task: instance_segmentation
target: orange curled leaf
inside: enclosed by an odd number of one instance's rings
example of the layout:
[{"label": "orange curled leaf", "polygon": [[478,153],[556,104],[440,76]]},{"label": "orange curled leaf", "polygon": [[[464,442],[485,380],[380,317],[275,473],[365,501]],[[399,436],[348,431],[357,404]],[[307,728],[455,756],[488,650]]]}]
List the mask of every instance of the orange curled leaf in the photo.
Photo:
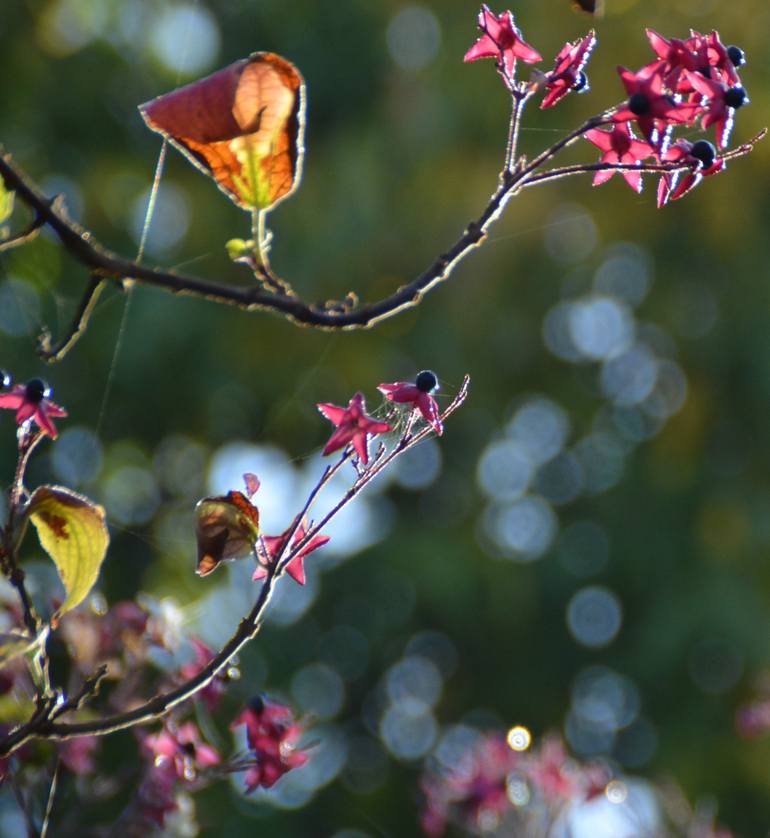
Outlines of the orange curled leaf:
[{"label": "orange curled leaf", "polygon": [[163,135],[197,167],[213,178],[221,190],[238,206],[248,211],[269,209],[294,192],[300,180],[303,154],[305,94],[304,79],[292,63],[273,53],[257,52],[207,77],[165,94],[139,106],[140,113],[150,129]]},{"label": "orange curled leaf", "polygon": [[198,551],[197,575],[206,576],[215,570],[221,562],[247,557],[252,554],[259,535],[259,511],[244,494],[238,491],[231,491],[225,496],[210,497],[200,500],[195,508],[196,526],[196,536]]}]

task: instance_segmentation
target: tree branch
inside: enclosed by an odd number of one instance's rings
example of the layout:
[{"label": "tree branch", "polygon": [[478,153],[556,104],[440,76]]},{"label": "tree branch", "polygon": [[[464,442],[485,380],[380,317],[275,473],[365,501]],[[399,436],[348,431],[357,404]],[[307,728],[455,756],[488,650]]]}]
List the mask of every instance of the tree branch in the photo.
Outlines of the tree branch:
[{"label": "tree branch", "polygon": [[[509,199],[526,186],[553,180],[566,175],[612,167],[606,164],[584,164],[533,174],[558,153],[575,142],[588,131],[610,121],[611,110],[594,116],[543,151],[528,163],[512,160],[521,113],[527,97],[514,97],[509,142],[499,185],[478,217],[468,224],[458,239],[413,280],[377,302],[358,305],[354,293],[341,303],[330,301],[324,304],[308,304],[294,294],[290,285],[273,274],[258,276],[264,283],[260,286],[234,286],[144,265],[118,256],[102,246],[91,233],[69,218],[60,200],[47,198],[12,161],[10,155],[0,155],[0,178],[36,214],[33,226],[48,225],[74,259],[85,266],[91,274],[90,284],[69,330],[56,347],[51,347],[50,335],[42,335],[41,354],[48,361],[59,361],[83,332],[104,281],[111,280],[120,283],[130,279],[167,290],[175,294],[199,297],[216,303],[232,305],[248,312],[269,311],[282,315],[295,324],[326,330],[347,330],[367,328],[404,310],[417,306],[426,294],[450,276],[455,267],[483,242],[489,230],[502,213]],[[727,159],[747,153],[765,135],[764,131],[747,143],[722,156]],[[643,171],[674,171],[688,168],[682,165],[650,164],[639,168]]]},{"label": "tree branch", "polygon": [[484,240],[489,229],[499,217],[507,202],[528,175],[587,130],[607,120],[605,114],[595,117],[547,149],[530,164],[515,171],[512,158],[521,114],[527,96],[513,97],[510,142],[498,187],[479,216],[468,224],[457,240],[413,280],[379,301],[358,306],[355,295],[349,295],[343,303],[308,304],[291,292],[291,286],[270,273],[268,285],[246,287],[229,285],[144,265],[122,258],[102,246],[91,233],[68,217],[61,201],[48,199],[12,160],[9,154],[0,154],[0,174],[8,190],[13,191],[58,237],[72,257],[87,268],[91,275],[91,285],[65,338],[52,350],[46,337],[41,341],[43,358],[50,361],[60,360],[85,328],[93,303],[93,293],[103,279],[121,282],[130,279],[159,287],[176,294],[200,297],[213,302],[232,305],[248,312],[271,311],[284,316],[295,324],[327,330],[345,330],[367,328],[404,310],[417,306],[428,292],[450,276],[455,267]]}]

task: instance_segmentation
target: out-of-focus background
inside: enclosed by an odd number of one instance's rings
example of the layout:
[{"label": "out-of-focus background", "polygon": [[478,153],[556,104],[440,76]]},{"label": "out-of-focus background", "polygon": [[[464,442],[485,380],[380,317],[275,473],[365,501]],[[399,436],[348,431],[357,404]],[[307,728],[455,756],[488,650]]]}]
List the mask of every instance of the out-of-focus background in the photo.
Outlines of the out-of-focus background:
[{"label": "out-of-focus background", "polygon": [[[328,548],[307,561],[308,585],[285,583],[262,637],[243,654],[233,705],[264,688],[315,719],[316,757],[266,796],[243,797],[240,778],[218,784],[196,799],[203,834],[286,836],[417,835],[418,777],[423,758],[451,762],[467,729],[524,724],[536,735],[558,729],[578,756],[608,755],[634,776],[676,779],[690,799],[719,805],[720,818],[745,837],[764,834],[770,821],[770,744],[737,737],[734,712],[756,689],[770,663],[770,290],[767,280],[769,147],[765,143],[682,201],[658,211],[653,181],[637,196],[618,178],[595,190],[586,176],[532,191],[514,200],[487,242],[417,308],[366,332],[327,334],[139,286],[124,320],[125,296],[109,291],[84,337],[62,364],[48,369],[35,357],[35,337],[44,323],[56,334],[68,320],[87,277],[48,236],[0,259],[0,364],[20,379],[43,374],[70,413],[58,442],[35,461],[30,482],[55,479],[87,493],[106,506],[114,539],[99,588],[110,603],[142,592],[178,603],[180,625],[215,645],[228,636],[254,592],[240,567],[201,580],[194,576],[193,504],[200,496],[239,487],[244,470],[263,480],[257,498],[268,533],[286,526],[320,468],[319,451],[330,429],[314,408],[317,401],[343,403],[359,388],[376,407],[376,384],[435,369],[446,401],[470,372],[472,393],[440,441],[427,442],[338,522]],[[143,126],[136,105],[257,50],[277,51],[297,64],[308,81],[307,156],[303,186],[271,216],[274,266],[308,299],[342,298],[348,290],[376,300],[423,269],[483,207],[496,182],[506,139],[508,101],[491,62],[461,63],[475,36],[475,1],[401,2],[30,0],[4,5],[0,38],[0,141],[48,194],[64,192],[71,212],[114,251],[135,255],[160,141]],[[738,114],[733,142],[745,141],[770,121],[770,9],[759,0],[607,0],[607,15],[594,23],[565,0],[523,0],[513,9],[527,39],[549,62],[561,46],[595,26],[599,42],[588,69],[592,90],[545,113],[531,107],[522,129],[522,146],[532,154],[586,117],[623,98],[615,66],[638,67],[652,59],[644,26],[674,37],[715,28],[748,53],[742,76],[753,102]],[[248,234],[248,219],[174,151],[168,155],[146,261],[240,284],[250,278],[226,258],[224,241]],[[0,416],[0,472],[8,483],[14,458],[13,421]],[[128,732],[109,746],[114,761],[129,760],[136,743]],[[13,824],[11,793],[2,793],[0,824]],[[570,159],[597,159],[587,142]],[[50,569],[38,564],[38,586],[48,584]]]}]

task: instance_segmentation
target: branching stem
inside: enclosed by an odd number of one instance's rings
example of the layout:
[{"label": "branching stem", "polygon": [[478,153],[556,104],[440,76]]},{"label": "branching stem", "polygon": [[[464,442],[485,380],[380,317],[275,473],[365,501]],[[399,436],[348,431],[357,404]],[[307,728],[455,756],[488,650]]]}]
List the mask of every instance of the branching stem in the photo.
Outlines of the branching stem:
[{"label": "branching stem", "polygon": [[[87,695],[93,693],[104,673],[100,670],[89,680],[93,686],[71,701],[43,712],[38,709],[26,723],[21,725],[0,740],[0,757],[11,754],[28,741],[39,738],[62,740],[87,735],[104,735],[160,719],[175,707],[193,697],[216,677],[260,630],[277,582],[293,559],[309,540],[319,533],[340,510],[397,457],[433,433],[431,426],[426,426],[414,435],[408,430],[387,455],[373,460],[369,468],[365,469],[341,500],[295,545],[291,542],[303,519],[334,475],[353,455],[346,450],[336,464],[326,468],[288,532],[283,551],[267,569],[267,575],[251,610],[219,652],[196,674],[177,687],[155,696],[141,705],[123,713],[77,722],[58,722],[59,715],[80,706]],[[440,417],[443,422],[462,405],[467,395],[470,379],[466,376],[459,391]]]}]

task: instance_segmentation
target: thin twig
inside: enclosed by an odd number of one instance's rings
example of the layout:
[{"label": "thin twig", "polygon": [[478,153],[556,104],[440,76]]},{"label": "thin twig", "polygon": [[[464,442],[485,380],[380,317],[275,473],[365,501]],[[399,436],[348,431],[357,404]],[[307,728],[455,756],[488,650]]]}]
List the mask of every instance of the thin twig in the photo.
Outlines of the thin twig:
[{"label": "thin twig", "polygon": [[31,637],[35,637],[39,632],[40,621],[26,587],[24,571],[17,565],[16,546],[18,541],[17,522],[18,512],[24,496],[24,477],[31,454],[44,437],[42,432],[29,433],[22,431],[13,483],[10,492],[7,523],[2,531],[2,570],[17,592],[22,608],[22,613],[25,626]]},{"label": "thin twig", "polygon": [[[692,164],[683,163],[679,160],[670,162],[625,164],[621,163],[607,163],[577,164],[552,169],[529,176],[519,186],[523,188],[573,175],[607,170],[622,171],[631,171],[643,173],[673,173],[693,170]],[[721,159],[728,161],[740,158],[751,152],[755,144],[767,133],[763,131],[749,141],[722,155]]]},{"label": "thin twig", "polygon": [[52,346],[52,336],[48,330],[44,330],[39,339],[38,353],[43,360],[52,363],[60,361],[77,341],[86,329],[91,315],[106,284],[105,280],[92,274],[88,285],[81,299],[73,319],[66,333],[56,344]]},{"label": "thin twig", "polygon": [[529,175],[561,151],[574,143],[590,130],[594,129],[611,121],[610,117],[607,112],[592,117],[539,154],[520,171],[520,180],[527,180]]},{"label": "thin twig", "polygon": [[509,176],[515,168],[517,160],[517,153],[519,132],[522,116],[526,103],[530,97],[531,93],[527,92],[521,93],[517,90],[512,93],[513,101],[513,105],[506,148],[505,163],[503,173],[505,177]]},{"label": "thin twig", "polygon": [[0,252],[6,251],[33,241],[39,234],[44,222],[40,215],[36,214],[32,222],[20,232],[10,237],[0,241]]},{"label": "thin twig", "polygon": [[20,430],[18,455],[14,478],[9,497],[8,517],[0,535],[0,565],[3,573],[17,592],[21,606],[24,625],[31,638],[35,639],[34,661],[39,668],[41,685],[36,685],[34,718],[43,718],[49,713],[55,699],[55,692],[52,688],[47,645],[49,635],[48,626],[41,631],[42,621],[37,612],[27,589],[25,572],[19,565],[16,549],[21,539],[26,522],[17,521],[25,493],[24,482],[26,470],[31,454],[46,434],[41,431],[30,431],[25,424]]},{"label": "thin twig", "polygon": [[86,678],[78,691],[70,698],[55,706],[49,716],[50,720],[55,720],[64,714],[79,709],[89,699],[95,697],[98,693],[102,680],[106,677],[108,670],[107,664],[100,664],[93,673]]},{"label": "thin twig", "polygon": [[46,838],[53,808],[58,782],[60,763],[58,755],[55,758],[50,787],[45,811],[39,835],[39,838]]}]

